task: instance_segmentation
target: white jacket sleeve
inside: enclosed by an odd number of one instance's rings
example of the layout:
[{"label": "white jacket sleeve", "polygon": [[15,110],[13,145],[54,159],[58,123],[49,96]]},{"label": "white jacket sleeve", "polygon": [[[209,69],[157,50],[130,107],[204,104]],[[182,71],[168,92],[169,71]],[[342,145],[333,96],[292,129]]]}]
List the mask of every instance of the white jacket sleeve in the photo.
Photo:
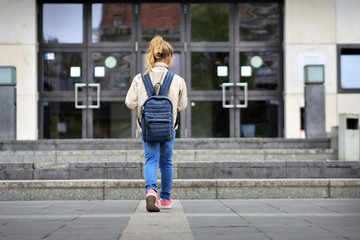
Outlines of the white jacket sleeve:
[{"label": "white jacket sleeve", "polygon": [[184,82],[183,78],[179,88],[179,99],[178,104],[177,111],[182,111],[186,109],[188,103],[187,94],[187,90],[185,80]]},{"label": "white jacket sleeve", "polygon": [[137,79],[135,76],[130,87],[128,91],[126,96],[125,103],[129,109],[134,110],[136,110],[138,106],[138,84]]}]

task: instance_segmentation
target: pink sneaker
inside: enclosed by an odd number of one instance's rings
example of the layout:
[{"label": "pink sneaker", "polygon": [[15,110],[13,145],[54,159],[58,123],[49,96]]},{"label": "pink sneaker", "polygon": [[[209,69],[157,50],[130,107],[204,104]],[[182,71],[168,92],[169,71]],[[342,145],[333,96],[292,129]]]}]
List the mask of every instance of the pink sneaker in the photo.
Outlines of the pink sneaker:
[{"label": "pink sneaker", "polygon": [[147,191],[146,198],[146,208],[148,212],[159,212],[160,210],[159,204],[158,201],[158,195],[155,190],[151,189]]},{"label": "pink sneaker", "polygon": [[161,200],[161,204],[162,208],[168,208],[168,209],[172,208],[173,201],[172,200],[172,199],[168,200]]}]

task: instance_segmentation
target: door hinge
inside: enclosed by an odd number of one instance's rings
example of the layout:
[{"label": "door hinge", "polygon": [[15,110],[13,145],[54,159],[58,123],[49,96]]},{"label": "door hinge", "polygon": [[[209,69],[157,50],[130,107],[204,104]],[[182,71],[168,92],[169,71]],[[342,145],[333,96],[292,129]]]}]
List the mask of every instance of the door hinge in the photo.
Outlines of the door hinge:
[{"label": "door hinge", "polygon": [[135,42],[135,52],[138,52],[138,42]]},{"label": "door hinge", "polygon": [[187,52],[187,42],[184,42],[184,52]]},{"label": "door hinge", "polygon": [[187,5],[184,5],[184,14],[187,14]]}]

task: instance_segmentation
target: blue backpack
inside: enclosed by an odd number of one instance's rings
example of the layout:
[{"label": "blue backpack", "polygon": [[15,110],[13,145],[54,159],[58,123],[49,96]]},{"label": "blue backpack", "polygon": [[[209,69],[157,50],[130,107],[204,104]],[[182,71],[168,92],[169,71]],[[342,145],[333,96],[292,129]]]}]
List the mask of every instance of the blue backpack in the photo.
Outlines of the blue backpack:
[{"label": "blue backpack", "polygon": [[[142,107],[141,111],[142,117],[141,123],[142,133],[142,137],[144,141],[149,143],[160,142],[165,142],[173,140],[174,136],[173,108],[172,103],[168,97],[167,97],[172,80],[175,74],[168,70],[162,85],[158,82],[154,87],[148,74],[145,75],[141,74],[148,96]],[[158,84],[160,85],[160,90],[158,95],[155,94],[155,89]]]}]

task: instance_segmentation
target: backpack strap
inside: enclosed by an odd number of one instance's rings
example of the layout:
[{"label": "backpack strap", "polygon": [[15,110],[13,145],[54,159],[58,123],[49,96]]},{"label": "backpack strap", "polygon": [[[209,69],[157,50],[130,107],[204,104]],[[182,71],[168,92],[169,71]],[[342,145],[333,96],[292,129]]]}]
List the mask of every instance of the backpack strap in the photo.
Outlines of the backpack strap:
[{"label": "backpack strap", "polygon": [[165,77],[162,85],[161,86],[160,90],[159,95],[167,96],[174,76],[174,73],[168,70]]},{"label": "backpack strap", "polygon": [[[168,70],[166,74],[162,85],[160,85],[160,88],[159,95],[167,96],[174,76],[174,73]],[[158,83],[154,86],[152,86],[152,83],[149,74],[145,74],[141,73],[141,76],[143,80],[148,96],[149,97],[155,95],[155,88]]]},{"label": "backpack strap", "polygon": [[155,89],[152,85],[152,84],[149,74],[145,74],[145,76],[142,72],[141,75],[141,76],[143,80],[148,96],[149,97],[154,95],[155,93]]}]

